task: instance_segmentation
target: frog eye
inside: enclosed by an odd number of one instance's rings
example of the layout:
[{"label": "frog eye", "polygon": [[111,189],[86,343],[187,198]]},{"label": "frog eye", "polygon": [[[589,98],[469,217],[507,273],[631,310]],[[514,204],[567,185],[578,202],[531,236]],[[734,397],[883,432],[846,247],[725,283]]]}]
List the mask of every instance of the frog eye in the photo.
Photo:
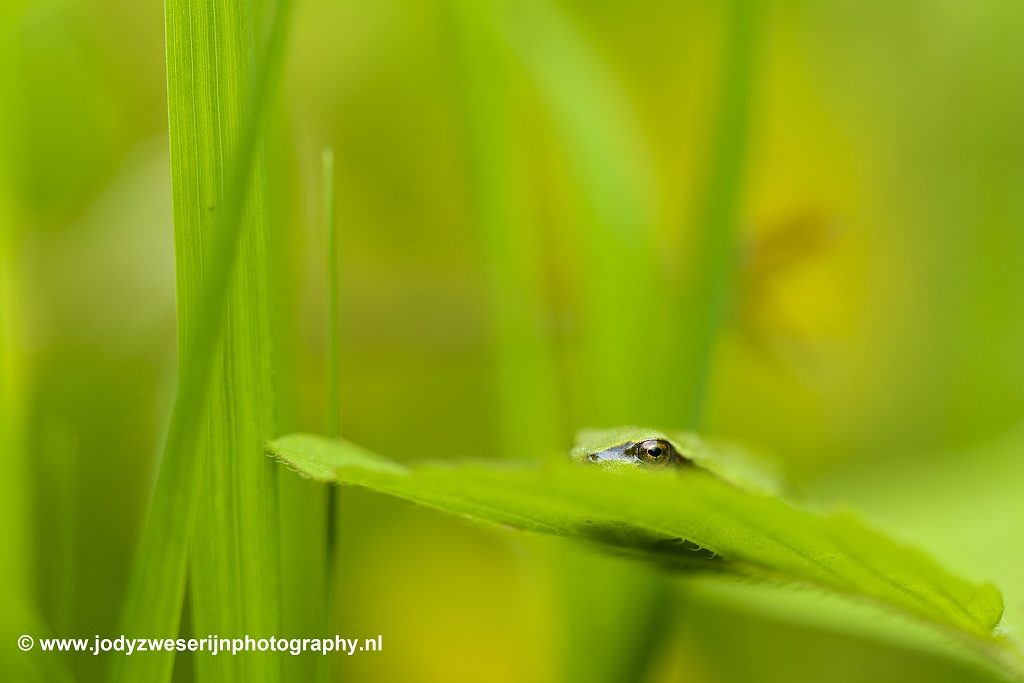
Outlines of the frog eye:
[{"label": "frog eye", "polygon": [[650,439],[642,442],[637,446],[638,456],[641,462],[658,466],[663,466],[669,464],[673,459],[674,449],[670,443],[662,439]]}]

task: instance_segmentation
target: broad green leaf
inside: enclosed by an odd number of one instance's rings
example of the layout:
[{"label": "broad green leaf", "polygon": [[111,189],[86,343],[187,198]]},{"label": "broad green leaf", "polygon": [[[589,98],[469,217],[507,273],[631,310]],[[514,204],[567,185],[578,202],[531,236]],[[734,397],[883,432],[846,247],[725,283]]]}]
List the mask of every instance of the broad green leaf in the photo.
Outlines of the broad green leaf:
[{"label": "broad green leaf", "polygon": [[841,501],[851,505],[903,536],[913,539],[947,566],[977,576],[987,576],[996,581],[1004,595],[1006,608],[1000,627],[1019,639],[1024,627],[1024,575],[1020,570],[1024,557],[1024,507],[1020,493],[1020,483],[1024,477],[1024,425],[1018,424],[1006,432],[962,449],[905,454],[880,460],[850,463],[816,482],[811,490],[816,500]]},{"label": "broad green leaf", "polygon": [[1005,668],[1021,672],[1016,646],[997,630],[1003,610],[1001,594],[993,585],[973,583],[948,573],[926,554],[902,545],[866,527],[849,513],[821,517],[798,509],[777,498],[739,488],[698,467],[669,472],[652,472],[629,468],[589,468],[558,464],[542,466],[528,462],[425,462],[403,466],[347,442],[296,433],[270,443],[269,452],[304,475],[321,481],[353,484],[503,527],[559,536],[617,554],[629,556],[675,570],[801,584],[867,600],[922,620],[960,639]]}]

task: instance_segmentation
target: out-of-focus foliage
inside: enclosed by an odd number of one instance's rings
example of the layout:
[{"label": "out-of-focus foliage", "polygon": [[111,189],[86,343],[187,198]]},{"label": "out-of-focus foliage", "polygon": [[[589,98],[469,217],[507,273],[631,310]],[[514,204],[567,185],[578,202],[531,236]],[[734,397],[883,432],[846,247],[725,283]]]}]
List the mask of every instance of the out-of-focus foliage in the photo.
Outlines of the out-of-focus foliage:
[{"label": "out-of-focus foliage", "polygon": [[[325,430],[324,238],[320,226],[319,154],[326,144],[335,150],[340,253],[342,435],[397,460],[425,457],[562,454],[577,427],[643,422],[677,390],[659,371],[660,303],[628,296],[668,296],[651,281],[694,271],[695,236],[716,123],[728,2],[495,2],[480,67],[500,100],[483,161],[499,159],[495,206],[512,206],[530,260],[521,323],[551,374],[512,394],[501,382],[495,287],[501,253],[479,219],[482,173],[471,144],[461,8],[474,3],[310,0],[297,3],[283,93],[265,144],[272,245],[273,372],[278,394],[277,433]],[[795,477],[824,501],[848,500],[906,543],[920,544],[958,574],[1005,589],[1009,626],[1020,628],[1021,505],[1013,491],[1024,446],[1008,436],[1024,413],[1024,128],[1024,46],[1018,35],[1024,7],[999,0],[947,3],[776,0],[765,4],[753,81],[744,191],[737,209],[741,259],[709,370],[704,429],[760,443],[785,457]],[[32,613],[55,635],[114,634],[174,392],[174,271],[162,4],[124,0],[11,0],[0,5],[0,259],[3,401],[0,554],[4,591],[0,635],[24,633]],[[385,635],[384,655],[336,661],[347,680],[539,680],[559,680],[567,643],[588,644],[585,628],[628,603],[611,580],[584,591],[588,557],[559,574],[521,543],[360,490],[342,495],[334,632]],[[654,628],[632,628],[650,647],[654,680],[721,681],[856,681],[987,680],[900,641],[846,631],[816,613],[818,598],[755,603],[696,583],[673,587],[678,610]],[[293,532],[283,539],[286,631],[299,638],[315,634],[322,500],[308,481],[281,480],[281,505]],[[643,226],[646,251],[595,265],[601,201],[618,202],[627,190]],[[99,680],[109,659],[74,655],[54,659],[79,681]],[[570,571],[594,618],[565,616]],[[599,291],[617,295],[629,290],[621,318],[600,319]],[[508,437],[509,410],[545,419]],[[572,127],[591,110],[613,139]],[[291,681],[311,677],[312,660],[287,660]],[[652,357],[614,358],[622,343]],[[189,681],[193,662],[182,656],[175,675]],[[608,575],[631,576],[636,567],[618,564]],[[593,167],[594,140],[608,168]]]}]

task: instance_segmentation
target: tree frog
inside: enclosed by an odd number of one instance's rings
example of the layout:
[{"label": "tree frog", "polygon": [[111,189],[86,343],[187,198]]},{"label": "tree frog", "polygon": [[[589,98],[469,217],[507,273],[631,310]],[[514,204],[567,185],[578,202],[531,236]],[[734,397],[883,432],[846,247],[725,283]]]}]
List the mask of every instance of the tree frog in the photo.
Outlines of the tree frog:
[{"label": "tree frog", "polygon": [[585,429],[577,433],[575,446],[570,453],[570,459],[579,464],[588,466],[621,467],[633,467],[649,470],[677,471],[690,469],[705,470],[720,479],[745,490],[760,493],[781,494],[785,488],[778,470],[771,461],[732,442],[706,439],[691,432],[664,432],[644,427],[627,426],[609,429]]}]

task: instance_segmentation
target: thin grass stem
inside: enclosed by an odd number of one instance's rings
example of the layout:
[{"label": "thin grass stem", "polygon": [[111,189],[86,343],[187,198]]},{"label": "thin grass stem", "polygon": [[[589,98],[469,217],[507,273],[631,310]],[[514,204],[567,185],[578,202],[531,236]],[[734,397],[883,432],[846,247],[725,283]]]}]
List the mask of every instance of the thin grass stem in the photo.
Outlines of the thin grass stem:
[{"label": "thin grass stem", "polygon": [[[335,209],[334,174],[334,153],[329,147],[322,150],[322,220],[326,238],[327,276],[327,404],[326,435],[330,438],[340,438],[340,327],[338,305],[339,274],[338,269],[338,239]],[[325,541],[326,563],[323,613],[324,633],[328,633],[333,620],[335,592],[333,588],[337,563],[337,547],[339,491],[337,486],[329,486],[326,495],[326,508]],[[318,663],[318,681],[325,682],[330,680],[331,668],[329,659],[323,658]]]}]

